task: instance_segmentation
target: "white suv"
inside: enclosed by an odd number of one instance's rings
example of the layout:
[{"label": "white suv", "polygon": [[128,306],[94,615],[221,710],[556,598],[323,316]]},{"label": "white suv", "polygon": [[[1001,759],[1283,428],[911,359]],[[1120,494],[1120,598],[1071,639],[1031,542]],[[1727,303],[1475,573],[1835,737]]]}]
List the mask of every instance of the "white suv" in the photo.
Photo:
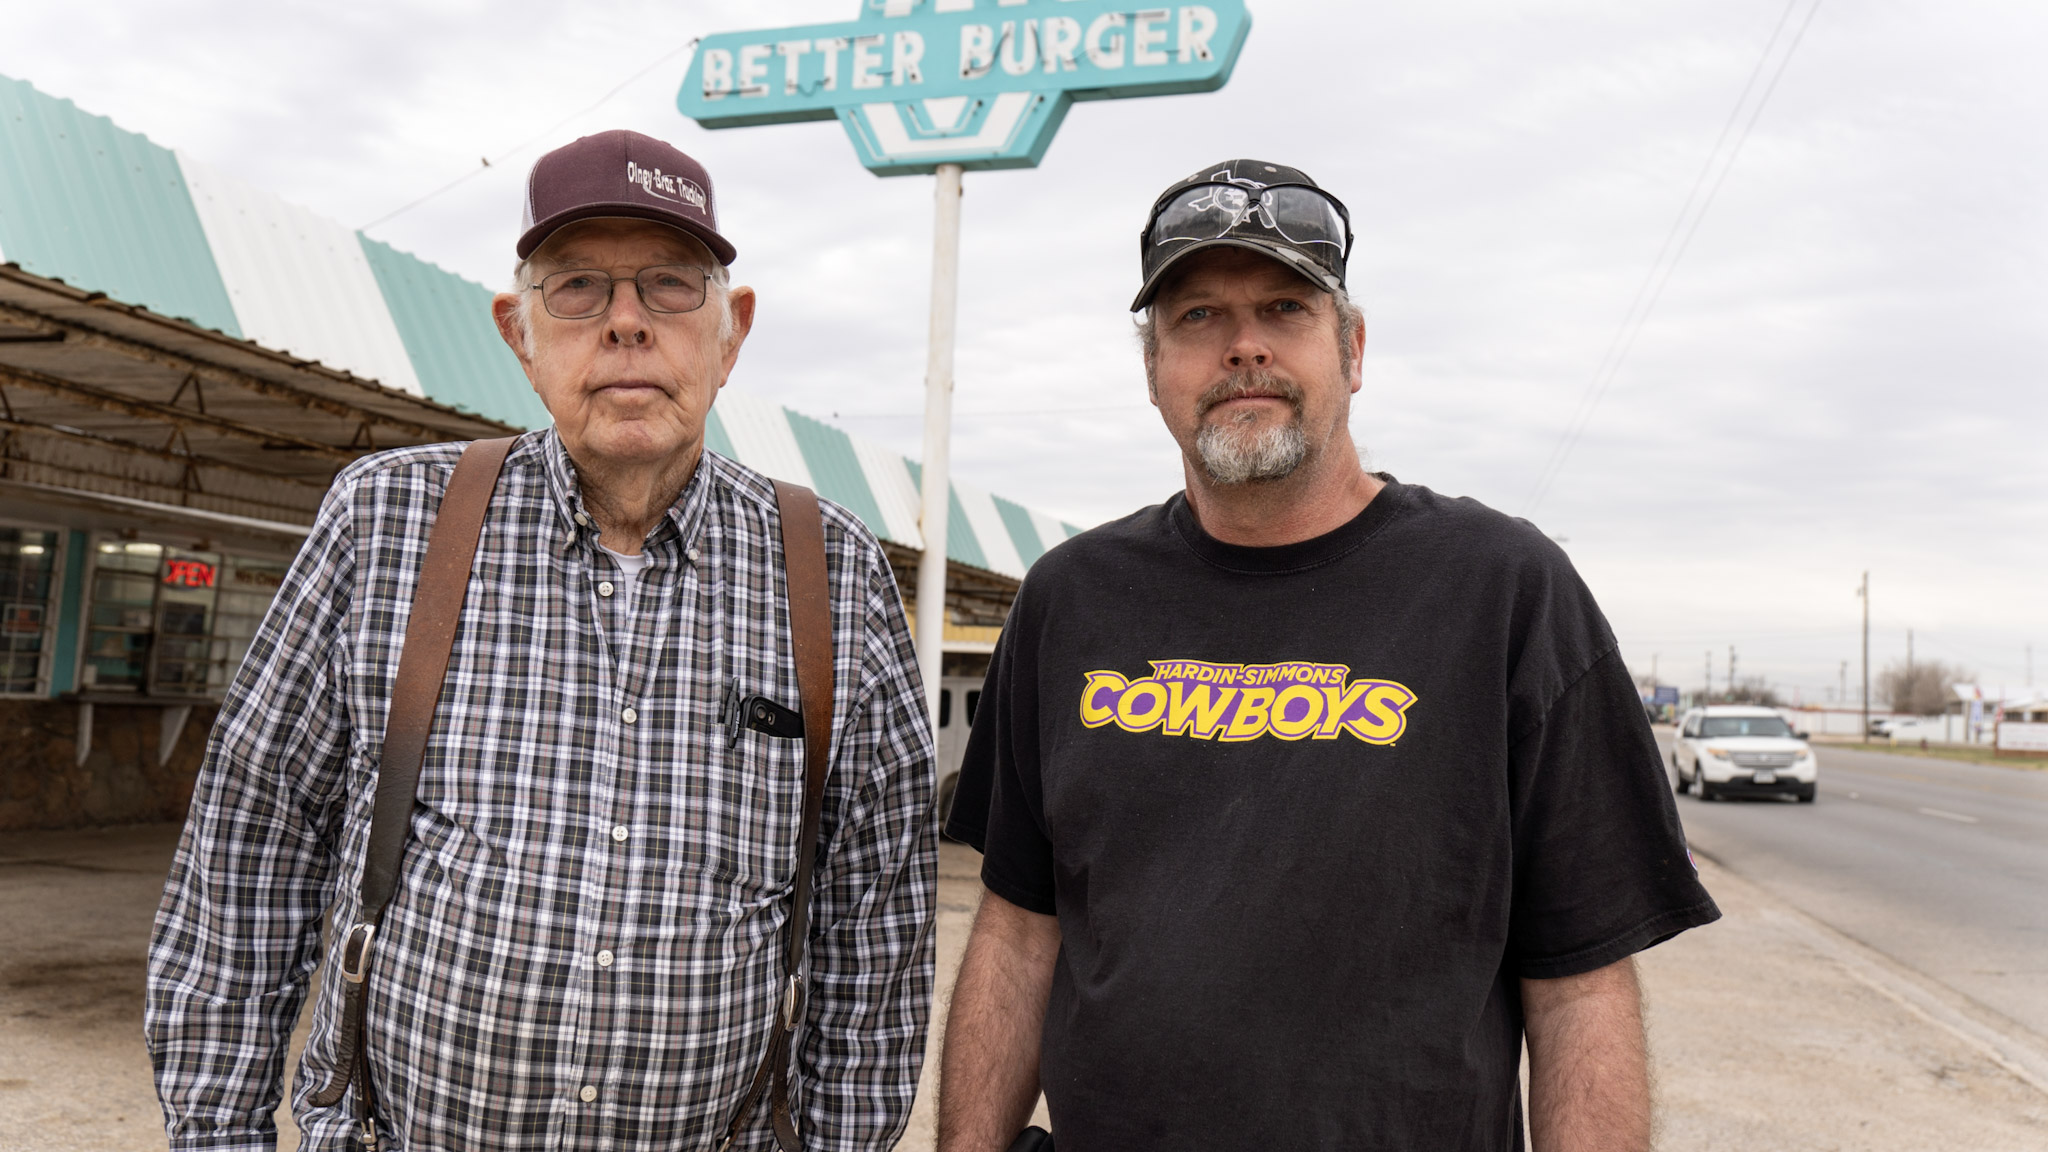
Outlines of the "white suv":
[{"label": "white suv", "polygon": [[1744,706],[1710,706],[1692,709],[1683,718],[1670,756],[1678,793],[1687,793],[1697,786],[1700,799],[1709,801],[1732,795],[1791,795],[1801,802],[1814,802],[1817,786],[1817,762],[1813,752],[1774,709]]}]

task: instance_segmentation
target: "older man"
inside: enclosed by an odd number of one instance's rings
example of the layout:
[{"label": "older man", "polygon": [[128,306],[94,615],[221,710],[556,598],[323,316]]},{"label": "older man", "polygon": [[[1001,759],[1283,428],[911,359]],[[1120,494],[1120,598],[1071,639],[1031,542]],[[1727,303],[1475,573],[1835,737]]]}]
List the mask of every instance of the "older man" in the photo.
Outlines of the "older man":
[{"label": "older man", "polygon": [[949,832],[984,849],[984,897],[950,1010],[941,1093],[941,1152],[995,1152],[1010,1144],[1042,1088],[1061,1152],[1141,1148],[1514,1149],[1523,1140],[1517,1069],[1526,1028],[1533,1131],[1538,1149],[1646,1150],[1650,1107],[1632,953],[1719,915],[1691,869],[1655,746],[1613,636],[1564,555],[1527,523],[1362,469],[1348,426],[1365,333],[1343,283],[1351,237],[1345,208],[1296,169],[1241,159],[1206,168],[1166,190],[1142,234],[1141,334],[1150,393],[1184,458],[1185,493],[1061,545],[1034,567],[1002,635],[976,721]]},{"label": "older man", "polygon": [[[755,293],[727,283],[734,247],[718,232],[710,180],[693,159],[645,135],[609,131],[555,150],[533,167],[514,290],[495,299],[496,322],[555,421],[511,447],[482,533],[392,902],[376,936],[365,1026],[376,1139],[387,1147],[457,1150],[714,1148],[761,1064],[784,987],[782,961],[804,790],[802,743],[720,723],[729,690],[798,706],[775,494],[767,478],[704,449],[705,420],[754,319]],[[324,976],[293,1104],[308,1149],[351,1148],[360,1133],[350,1103],[312,1104],[338,1065],[336,958],[320,950],[324,909],[351,924],[391,691],[424,547],[459,449],[434,445],[371,456],[342,472],[229,694],[210,745],[151,945],[147,1030],[173,1149],[268,1149],[285,1046],[311,975]],[[823,515],[837,684],[809,948],[809,997],[794,1047],[796,1115],[805,1149],[887,1150],[906,1124],[921,1061],[933,964],[932,747],[898,590],[884,553],[855,516],[827,503]],[[734,1147],[770,1146],[770,1110],[758,1107]]]}]

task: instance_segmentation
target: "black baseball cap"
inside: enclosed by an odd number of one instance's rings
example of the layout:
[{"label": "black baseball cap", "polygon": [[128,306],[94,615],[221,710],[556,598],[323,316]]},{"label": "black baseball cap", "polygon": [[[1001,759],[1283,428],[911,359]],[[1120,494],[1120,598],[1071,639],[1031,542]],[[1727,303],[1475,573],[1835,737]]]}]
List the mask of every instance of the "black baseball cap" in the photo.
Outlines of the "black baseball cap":
[{"label": "black baseball cap", "polygon": [[1130,309],[1135,312],[1147,307],[1169,269],[1190,254],[1219,246],[1240,247],[1274,258],[1329,292],[1342,291],[1352,238],[1347,208],[1297,168],[1248,159],[1236,159],[1208,166],[1172,185],[1156,200],[1140,238],[1143,284]]},{"label": "black baseball cap", "polygon": [[589,135],[549,152],[534,163],[527,182],[521,233],[515,252],[524,261],[557,230],[576,221],[600,218],[643,218],[674,227],[702,240],[721,265],[730,265],[737,255],[733,245],[718,232],[712,182],[700,162],[658,139],[624,129]]}]

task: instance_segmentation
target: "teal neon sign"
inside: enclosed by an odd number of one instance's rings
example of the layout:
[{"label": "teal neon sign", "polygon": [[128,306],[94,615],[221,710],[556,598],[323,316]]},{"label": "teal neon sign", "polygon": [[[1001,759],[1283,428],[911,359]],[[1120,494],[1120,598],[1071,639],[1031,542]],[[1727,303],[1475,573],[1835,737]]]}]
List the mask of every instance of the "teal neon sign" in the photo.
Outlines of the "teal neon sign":
[{"label": "teal neon sign", "polygon": [[1207,0],[1136,8],[1113,0],[862,0],[862,14],[853,22],[712,35],[701,42],[677,99],[680,111],[711,129],[838,118],[865,166],[879,175],[926,174],[947,163],[970,169],[1031,168],[1038,163],[1073,102],[1212,91],[1226,84],[1251,25],[1242,0]]}]

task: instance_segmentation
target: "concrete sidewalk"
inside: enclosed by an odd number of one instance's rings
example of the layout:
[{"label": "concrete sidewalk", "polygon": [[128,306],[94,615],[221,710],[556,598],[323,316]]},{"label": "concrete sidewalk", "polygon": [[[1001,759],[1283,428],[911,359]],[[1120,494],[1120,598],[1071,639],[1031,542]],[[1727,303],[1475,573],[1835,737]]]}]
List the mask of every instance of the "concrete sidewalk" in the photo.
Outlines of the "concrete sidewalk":
[{"label": "concrete sidewalk", "polygon": [[[1646,954],[1642,961],[1659,1087],[1662,1149],[1677,1152],[1765,1149],[1906,1152],[1919,1149],[2035,1152],[2048,1147],[2048,1084],[2028,1062],[2040,1039],[2003,1033],[1915,989],[1744,881],[1702,861],[1703,875],[1728,916]],[[0,835],[0,1103],[0,1152],[135,1152],[164,1146],[139,1031],[144,946],[177,828],[148,826],[90,832]],[[979,891],[973,853],[947,844],[941,863],[940,1021]],[[901,1149],[923,1151],[932,1148],[931,1085],[938,1060],[933,1044],[916,1113]]]},{"label": "concrete sidewalk", "polygon": [[1905,1152],[1909,1151],[2036,1152],[2048,1148],[2048,1085],[2021,1065],[2002,1065],[1994,1047],[1945,1004],[1916,1004],[1916,987],[1760,889],[1702,858],[1702,878],[1724,912],[1724,919],[1646,952],[1640,959],[1658,1092],[1660,1149],[1690,1152]]}]

